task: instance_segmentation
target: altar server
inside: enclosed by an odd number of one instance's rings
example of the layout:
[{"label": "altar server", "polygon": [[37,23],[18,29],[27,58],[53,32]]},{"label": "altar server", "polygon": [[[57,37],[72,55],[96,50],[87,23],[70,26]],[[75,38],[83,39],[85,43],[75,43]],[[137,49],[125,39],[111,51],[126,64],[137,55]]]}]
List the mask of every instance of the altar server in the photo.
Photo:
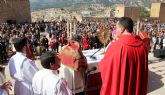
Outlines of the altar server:
[{"label": "altar server", "polygon": [[23,38],[25,37],[21,38],[16,38],[14,41],[14,46],[16,50],[16,54],[10,58],[9,63],[8,62],[9,66],[10,76],[15,80],[14,91],[14,95],[33,95],[32,84],[32,79],[37,70],[38,70],[33,61],[26,57],[27,42],[27,38]]},{"label": "altar server", "polygon": [[70,90],[67,85],[67,82],[63,79],[58,76],[58,72],[57,70],[60,66],[60,60],[54,52],[49,51],[47,52],[41,56],[41,65],[42,65],[44,69],[41,70],[37,72],[34,76],[32,84],[35,95],[72,95]]}]

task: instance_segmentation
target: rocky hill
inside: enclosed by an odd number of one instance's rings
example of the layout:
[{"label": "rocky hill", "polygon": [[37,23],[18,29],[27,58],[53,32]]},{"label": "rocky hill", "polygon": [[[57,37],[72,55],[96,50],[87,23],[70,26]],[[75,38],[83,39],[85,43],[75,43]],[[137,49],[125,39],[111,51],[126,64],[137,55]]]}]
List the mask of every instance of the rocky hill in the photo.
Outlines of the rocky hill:
[{"label": "rocky hill", "polygon": [[[127,0],[125,0],[30,0],[31,5],[31,9],[32,11],[38,9],[54,8],[60,8],[72,6],[79,4],[83,5],[90,4],[94,4],[98,3],[99,4],[103,4],[107,6],[111,6],[116,4],[120,4],[124,3],[122,2]],[[150,7],[151,3],[154,2],[159,2],[162,0],[128,0],[128,3],[126,4],[136,6],[141,6]]]},{"label": "rocky hill", "polygon": [[[62,18],[66,19],[71,18],[74,16],[76,16],[76,18],[89,17],[108,17],[113,16],[113,13],[109,12],[115,8],[116,4],[122,4],[123,2],[123,0],[30,0],[31,2],[31,7],[32,11],[31,15],[32,17],[32,21],[38,21],[43,20],[50,21],[59,20]],[[127,4],[127,5],[132,6],[142,6],[150,8],[151,3],[156,1],[152,0],[129,0],[129,1]]]},{"label": "rocky hill", "polygon": [[32,11],[37,9],[41,9],[54,8],[61,8],[65,7],[76,6],[80,4],[82,5],[93,4],[97,3],[99,4],[103,4],[107,6],[110,6],[115,3],[122,3],[122,0],[30,0],[31,8]]}]

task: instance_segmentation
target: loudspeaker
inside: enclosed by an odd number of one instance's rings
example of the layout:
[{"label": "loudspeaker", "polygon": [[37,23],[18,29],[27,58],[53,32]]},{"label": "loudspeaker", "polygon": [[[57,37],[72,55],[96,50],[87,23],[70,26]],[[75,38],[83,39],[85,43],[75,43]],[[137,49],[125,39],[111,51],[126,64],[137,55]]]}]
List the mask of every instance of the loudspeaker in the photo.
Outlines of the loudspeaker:
[{"label": "loudspeaker", "polygon": [[165,57],[165,49],[156,49],[154,52],[154,57],[159,58]]}]

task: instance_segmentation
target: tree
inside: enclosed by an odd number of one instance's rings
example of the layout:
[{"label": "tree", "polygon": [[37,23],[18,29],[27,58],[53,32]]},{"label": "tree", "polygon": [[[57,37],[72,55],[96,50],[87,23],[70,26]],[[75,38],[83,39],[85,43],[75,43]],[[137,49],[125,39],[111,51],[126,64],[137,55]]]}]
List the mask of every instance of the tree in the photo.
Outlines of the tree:
[{"label": "tree", "polygon": [[141,8],[140,12],[141,10],[140,15],[142,18],[146,18],[150,17],[150,11],[145,8],[146,7],[141,7]]}]

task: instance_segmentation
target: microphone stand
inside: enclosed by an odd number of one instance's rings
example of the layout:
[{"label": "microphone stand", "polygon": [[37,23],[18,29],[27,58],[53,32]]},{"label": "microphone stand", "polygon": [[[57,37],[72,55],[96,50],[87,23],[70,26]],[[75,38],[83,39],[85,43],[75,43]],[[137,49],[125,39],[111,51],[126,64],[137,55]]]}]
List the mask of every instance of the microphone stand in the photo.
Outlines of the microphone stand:
[{"label": "microphone stand", "polygon": [[85,82],[84,81],[85,85],[85,90],[84,95],[87,95],[87,91],[88,83],[88,76],[90,73],[91,72],[96,70],[98,68],[94,67],[92,69],[87,71],[88,72],[84,72]]},{"label": "microphone stand", "polygon": [[85,77],[84,81],[85,85],[84,95],[87,95],[87,91],[88,83],[88,75],[89,73],[84,72],[84,79]]},{"label": "microphone stand", "polygon": [[95,53],[91,55],[90,58],[97,59],[93,56],[98,52],[103,48],[98,49],[96,52],[93,52]]}]

